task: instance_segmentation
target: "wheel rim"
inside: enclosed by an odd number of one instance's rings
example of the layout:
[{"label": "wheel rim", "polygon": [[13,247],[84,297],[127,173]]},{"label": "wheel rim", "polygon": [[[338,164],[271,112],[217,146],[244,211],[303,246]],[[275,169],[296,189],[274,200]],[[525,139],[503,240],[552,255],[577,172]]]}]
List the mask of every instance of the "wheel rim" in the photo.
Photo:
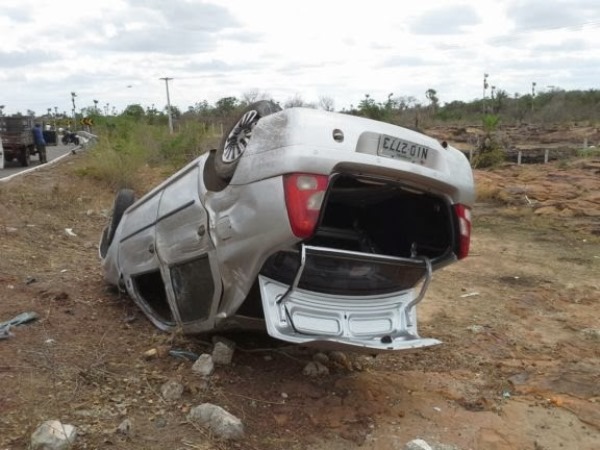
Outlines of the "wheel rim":
[{"label": "wheel rim", "polygon": [[258,111],[252,110],[245,113],[233,128],[226,139],[221,159],[225,163],[231,163],[239,159],[246,149],[254,127],[259,119]]}]

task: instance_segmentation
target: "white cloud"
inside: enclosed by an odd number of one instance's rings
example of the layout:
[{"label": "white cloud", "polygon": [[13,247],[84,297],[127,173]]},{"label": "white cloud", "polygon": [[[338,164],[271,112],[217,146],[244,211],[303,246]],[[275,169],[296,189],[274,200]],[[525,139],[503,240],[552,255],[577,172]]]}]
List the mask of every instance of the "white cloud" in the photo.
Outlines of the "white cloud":
[{"label": "white cloud", "polygon": [[427,88],[436,89],[442,102],[480,98],[483,72],[489,73],[492,84],[511,93],[526,91],[533,80],[540,86],[552,85],[570,89],[599,88],[596,69],[600,64],[600,11],[595,0],[482,0],[478,2],[421,0],[417,2],[306,0],[299,2],[274,2],[270,0],[110,0],[83,3],[79,0],[56,0],[50,3],[30,0],[3,0],[0,7],[0,79],[3,89],[1,101],[7,113],[31,109],[40,113],[55,105],[61,110],[70,110],[70,92],[77,91],[77,107],[92,106],[94,98],[122,110],[130,102],[161,107],[166,103],[163,76],[173,77],[170,101],[182,109],[206,98],[211,103],[225,96],[239,96],[254,88],[283,101],[298,94],[307,101],[317,101],[323,94],[334,98],[337,109],[357,104],[367,93],[381,101],[389,94],[413,96],[424,102]]}]

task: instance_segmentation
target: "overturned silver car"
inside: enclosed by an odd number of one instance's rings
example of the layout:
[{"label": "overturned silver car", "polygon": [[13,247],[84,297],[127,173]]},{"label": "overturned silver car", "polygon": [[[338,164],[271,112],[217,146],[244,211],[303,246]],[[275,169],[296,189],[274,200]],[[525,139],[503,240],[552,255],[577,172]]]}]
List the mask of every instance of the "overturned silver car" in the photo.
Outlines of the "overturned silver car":
[{"label": "overturned silver car", "polygon": [[126,291],[154,324],[162,330],[198,333],[233,327],[265,327],[271,336],[287,342],[328,347],[348,346],[372,351],[409,349],[434,345],[440,341],[420,337],[417,331],[416,306],[426,293],[433,271],[468,255],[474,187],[471,167],[462,152],[415,131],[359,117],[304,108],[281,109],[273,102],[263,101],[250,106],[225,135],[219,149],[204,154],[136,201],[129,189],[118,192],[111,220],[104,230],[99,248],[106,280]]}]

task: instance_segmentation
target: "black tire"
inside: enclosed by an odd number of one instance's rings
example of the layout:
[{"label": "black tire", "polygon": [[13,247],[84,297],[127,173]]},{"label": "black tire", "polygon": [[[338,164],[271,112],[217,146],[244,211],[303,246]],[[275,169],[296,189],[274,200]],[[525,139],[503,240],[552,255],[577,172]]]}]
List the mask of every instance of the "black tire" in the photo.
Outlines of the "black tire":
[{"label": "black tire", "polygon": [[29,147],[27,147],[22,150],[20,155],[19,156],[19,160],[20,164],[24,167],[26,167],[30,166],[31,162],[31,152]]},{"label": "black tire", "polygon": [[73,139],[73,141],[75,145],[79,145],[80,144],[80,140],[78,136],[75,136]]},{"label": "black tire", "polygon": [[260,119],[268,115],[281,111],[281,107],[272,101],[264,100],[252,104],[245,109],[234,123],[225,133],[215,155],[214,161],[214,165],[217,175],[225,181],[229,181],[235,172],[236,167],[248,144],[248,141],[251,137],[252,131]]},{"label": "black tire", "polygon": [[112,213],[109,224],[103,231],[100,247],[100,255],[104,258],[114,238],[116,230],[127,208],[135,202],[135,195],[133,190],[129,189],[121,189],[117,194],[113,206]]}]

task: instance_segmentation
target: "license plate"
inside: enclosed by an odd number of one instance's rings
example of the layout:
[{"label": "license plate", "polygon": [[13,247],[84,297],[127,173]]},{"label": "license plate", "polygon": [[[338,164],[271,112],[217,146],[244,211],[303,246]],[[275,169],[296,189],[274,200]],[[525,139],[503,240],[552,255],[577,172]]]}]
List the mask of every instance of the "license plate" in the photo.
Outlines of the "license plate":
[{"label": "license plate", "polygon": [[378,155],[390,158],[407,160],[414,163],[425,164],[430,156],[432,158],[433,150],[428,147],[408,141],[390,136],[384,135],[379,136],[378,151]]}]

